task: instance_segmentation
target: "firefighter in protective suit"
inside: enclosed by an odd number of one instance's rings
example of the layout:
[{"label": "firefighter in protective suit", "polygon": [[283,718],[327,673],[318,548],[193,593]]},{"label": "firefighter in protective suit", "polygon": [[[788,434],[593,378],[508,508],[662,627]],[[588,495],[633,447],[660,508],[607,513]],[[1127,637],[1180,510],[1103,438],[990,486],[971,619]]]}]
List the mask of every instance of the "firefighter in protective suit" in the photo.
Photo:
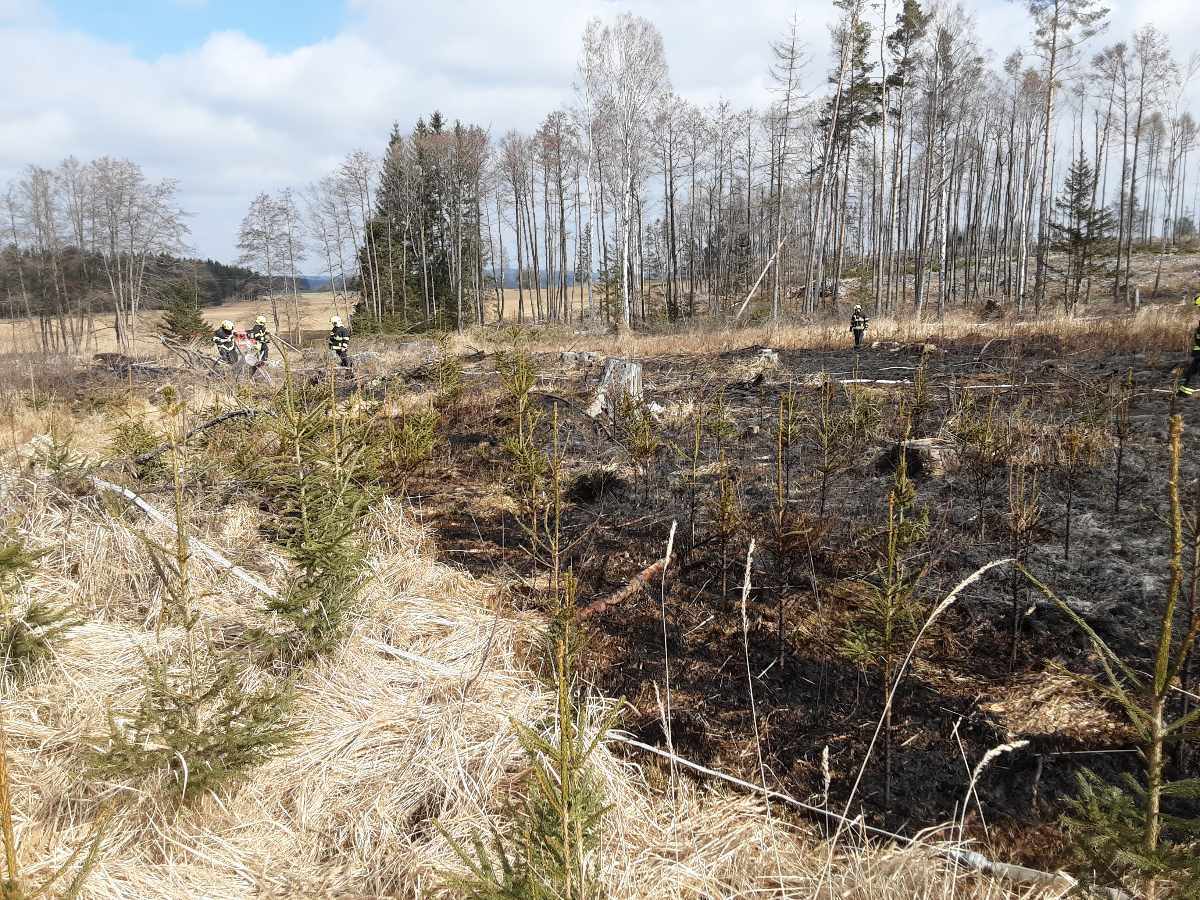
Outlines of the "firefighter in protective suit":
[{"label": "firefighter in protective suit", "polygon": [[257,354],[257,360],[251,368],[255,372],[264,365],[269,353],[269,333],[264,315],[256,316],[255,324],[249,335],[251,339],[255,341]]},{"label": "firefighter in protective suit", "polygon": [[213,343],[220,360],[229,365],[236,365],[238,358],[238,353],[234,343],[233,331],[234,323],[230,320],[224,320],[213,335]]},{"label": "firefighter in protective suit", "polygon": [[850,322],[850,330],[854,338],[854,348],[857,350],[861,348],[863,336],[868,326],[869,321],[863,312],[860,305],[856,305],[853,310]]},{"label": "firefighter in protective suit", "polygon": [[352,368],[348,353],[350,334],[349,330],[343,325],[340,317],[335,315],[330,320],[331,328],[328,339],[328,346],[331,351],[337,354],[341,366],[347,369]]},{"label": "firefighter in protective suit", "polygon": [[[1200,372],[1200,322],[1198,322],[1193,334],[1191,350],[1191,361],[1184,378],[1184,382],[1179,386],[1178,394],[1185,397],[1194,395],[1196,391],[1191,385],[1193,380]],[[1194,304],[1200,308],[1200,293],[1195,297]]]}]

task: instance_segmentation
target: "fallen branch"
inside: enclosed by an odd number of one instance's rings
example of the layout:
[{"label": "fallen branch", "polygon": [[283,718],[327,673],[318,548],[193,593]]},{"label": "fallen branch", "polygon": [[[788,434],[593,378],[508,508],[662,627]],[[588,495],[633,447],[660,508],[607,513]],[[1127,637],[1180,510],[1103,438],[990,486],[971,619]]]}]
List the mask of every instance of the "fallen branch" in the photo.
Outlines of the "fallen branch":
[{"label": "fallen branch", "polygon": [[986,384],[964,385],[958,385],[958,390],[1013,389],[1036,388],[1050,388],[1059,386],[1053,383],[1026,383],[1022,384]]},{"label": "fallen branch", "polygon": [[[701,765],[676,754],[613,732],[608,735],[608,739],[651,753],[694,771],[783,802],[811,814],[861,829],[865,832],[899,842],[908,847],[923,848],[973,870],[1023,884],[1034,884],[1071,890],[1079,884],[1076,880],[1065,873],[1053,873],[991,860],[979,853],[953,846],[939,846],[867,824],[860,819],[852,820],[826,809],[808,804],[780,792]],[[1116,889],[1092,888],[1092,893],[1118,900],[1133,900],[1126,894]]]},{"label": "fallen branch", "polygon": [[[188,546],[207,558],[219,568],[226,571],[264,595],[274,598],[279,596],[277,592],[257,578],[199,540],[189,537]],[[135,493],[125,487],[92,476],[89,481],[98,490],[118,494],[130,501],[151,519],[175,531],[176,527],[172,519],[164,514]]]},{"label": "fallen branch", "polygon": [[178,357],[190,368],[206,368],[210,374],[218,373],[219,367],[217,361],[205,355],[193,346],[180,344],[164,336],[160,336],[160,341],[165,348]]},{"label": "fallen branch", "polygon": [[[221,415],[189,431],[184,437],[182,443],[185,443],[194,436],[216,425],[232,419],[247,416],[255,416],[259,414],[259,410],[245,409],[239,409]],[[172,444],[168,443],[139,455],[134,459],[137,464],[142,465],[158,457],[170,449]]]},{"label": "fallen branch", "polygon": [[783,245],[790,235],[790,230],[782,234],[775,251],[758,277],[751,288],[746,298],[739,308],[733,319],[734,324],[737,324],[760,285],[763,280],[781,252]]},{"label": "fallen branch", "polygon": [[638,574],[622,589],[604,598],[592,602],[580,608],[577,616],[582,619],[598,613],[604,612],[608,607],[624,602],[634,595],[658,575],[664,572],[670,557],[657,560]]}]

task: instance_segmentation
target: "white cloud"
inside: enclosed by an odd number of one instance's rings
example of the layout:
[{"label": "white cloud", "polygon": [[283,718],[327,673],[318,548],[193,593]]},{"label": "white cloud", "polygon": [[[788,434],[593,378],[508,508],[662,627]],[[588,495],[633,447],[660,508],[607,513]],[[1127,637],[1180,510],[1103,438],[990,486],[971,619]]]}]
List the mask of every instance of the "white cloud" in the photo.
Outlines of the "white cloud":
[{"label": "white cloud", "polygon": [[0,0],[0,26],[21,23],[29,23],[46,20],[50,16],[41,0]]},{"label": "white cloud", "polygon": [[[533,0],[519,5],[485,0],[451,0],[430,4],[396,3],[389,0],[349,0],[347,25],[326,39],[281,54],[238,32],[214,32],[187,51],[147,60],[135,57],[130,49],[68,30],[39,0],[0,0],[0,58],[5,59],[8,84],[0,93],[0,185],[28,163],[51,164],[66,156],[122,155],[140,161],[152,175],[178,177],[185,205],[193,212],[193,242],[201,253],[231,258],[237,224],[254,193],[313,181],[354,148],[380,153],[394,119],[405,129],[432,110],[489,127],[495,136],[512,127],[531,129],[554,107],[571,102],[580,37],[587,19],[623,10],[608,0]],[[727,97],[736,108],[764,102],[769,40],[780,35],[794,10],[813,56],[806,78],[812,91],[823,90],[828,57],[828,25],[835,10],[827,0],[754,0],[647,0],[630,5],[662,30],[675,90],[700,103]],[[1117,7],[1108,41],[1127,34],[1135,24],[1152,20],[1168,31],[1183,56],[1200,36],[1200,5],[1171,0],[1126,0]],[[981,39],[997,60],[1029,37],[1028,19],[1020,3],[988,1],[974,6]],[[192,6],[205,0],[173,0]]]}]

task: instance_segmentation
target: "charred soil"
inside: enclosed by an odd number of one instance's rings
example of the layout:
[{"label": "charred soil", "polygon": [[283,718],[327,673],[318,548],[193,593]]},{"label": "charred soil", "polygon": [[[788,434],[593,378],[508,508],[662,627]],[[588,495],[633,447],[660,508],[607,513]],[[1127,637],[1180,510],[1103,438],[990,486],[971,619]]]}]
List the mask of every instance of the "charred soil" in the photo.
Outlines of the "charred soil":
[{"label": "charred soil", "polygon": [[[1200,426],[1200,410],[1173,399],[1173,356],[1066,351],[1054,337],[999,341],[976,335],[948,346],[883,344],[864,351],[780,351],[776,360],[756,348],[710,355],[642,358],[645,399],[655,412],[660,448],[635,461],[624,422],[593,422],[582,415],[601,370],[547,353],[534,357],[541,377],[531,396],[557,421],[566,464],[563,530],[582,605],[615,593],[664,553],[672,522],[677,522],[676,553],[666,578],[589,618],[588,676],[602,692],[628,699],[623,726],[643,740],[667,747],[693,760],[756,781],[759,775],[746,669],[753,679],[763,762],[772,785],[802,800],[823,803],[822,753],[829,748],[831,807],[844,803],[880,716],[880,672],[853,661],[844,649],[881,551],[882,527],[903,418],[911,439],[935,437],[956,450],[948,472],[907,457],[930,527],[920,558],[920,594],[930,608],[961,579],[987,561],[1018,553],[1115,647],[1134,659],[1145,658],[1166,579],[1166,422],[1172,407]],[[1115,712],[1099,705],[1065,674],[1095,669],[1085,637],[1011,571],[1000,570],[976,584],[929,629],[897,694],[892,726],[891,797],[885,797],[882,753],[873,755],[854,803],[874,823],[910,832],[960,817],[971,769],[990,748],[1019,738],[1029,745],[997,760],[983,774],[966,817],[968,832],[1025,863],[1054,868],[1067,860],[1058,822],[1081,764],[1109,777],[1133,768],[1133,747]],[[534,604],[543,563],[527,550],[502,441],[509,404],[497,389],[490,358],[468,368],[465,398],[443,415],[446,434],[435,461],[406,484],[410,501],[436,534],[443,557],[477,574],[512,579],[516,603]],[[864,396],[880,414],[868,437],[839,461],[823,464],[820,405],[825,390],[835,411]],[[1039,515],[1022,540],[1012,526],[1014,471],[1027,477]],[[749,539],[757,540],[747,612],[749,659],[744,656],[740,596]],[[969,431],[988,419],[1006,438],[986,453]],[[781,398],[794,430],[780,448]],[[1184,461],[1187,484],[1198,476],[1194,452]],[[1120,502],[1116,497],[1118,443],[1121,447]],[[696,418],[704,417],[696,454]],[[1196,761],[1179,761],[1195,775]]]}]

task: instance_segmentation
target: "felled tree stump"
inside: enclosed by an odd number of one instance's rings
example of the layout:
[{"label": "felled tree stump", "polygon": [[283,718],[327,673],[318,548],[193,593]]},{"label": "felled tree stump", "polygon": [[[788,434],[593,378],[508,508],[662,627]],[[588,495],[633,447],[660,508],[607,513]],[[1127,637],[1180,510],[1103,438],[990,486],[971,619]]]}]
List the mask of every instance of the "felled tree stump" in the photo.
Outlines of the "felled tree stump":
[{"label": "felled tree stump", "polygon": [[[959,469],[959,449],[953,442],[937,437],[906,439],[903,444],[908,473],[914,477],[942,477]],[[881,472],[893,472],[898,464],[899,447],[893,444],[880,457],[877,462],[877,470]]]},{"label": "felled tree stump", "polygon": [[587,415],[594,419],[605,413],[611,418],[615,418],[622,400],[627,397],[639,402],[643,396],[642,373],[642,364],[625,358],[610,357],[605,362],[603,373],[592,402],[586,410]]}]

